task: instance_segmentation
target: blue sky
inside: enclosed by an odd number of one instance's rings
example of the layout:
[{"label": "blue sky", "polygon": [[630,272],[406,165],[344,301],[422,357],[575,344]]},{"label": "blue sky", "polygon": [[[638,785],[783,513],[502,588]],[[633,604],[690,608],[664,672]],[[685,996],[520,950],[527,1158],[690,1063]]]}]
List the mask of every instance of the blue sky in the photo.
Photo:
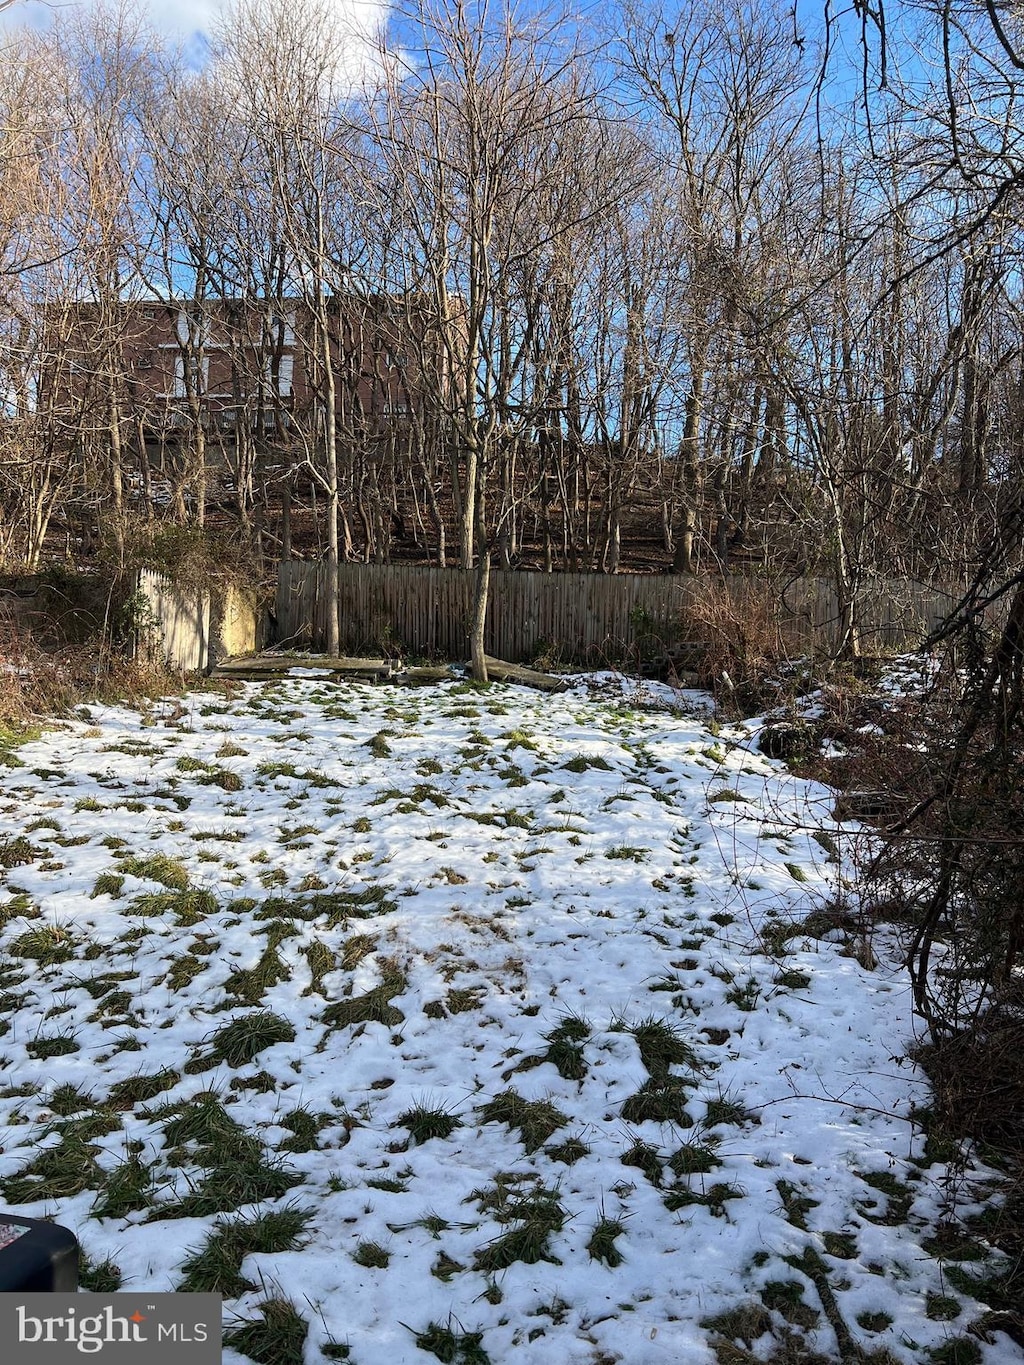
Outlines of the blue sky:
[{"label": "blue sky", "polygon": [[[176,42],[184,42],[197,64],[201,64],[209,34],[215,29],[219,15],[226,6],[220,0],[137,0],[139,12],[145,16],[157,32]],[[78,7],[92,8],[92,0],[14,0],[9,9],[0,13],[0,26],[10,28],[25,25],[37,29],[48,28],[56,14]],[[384,6],[375,0],[330,0],[343,22],[369,37],[375,32]]]}]

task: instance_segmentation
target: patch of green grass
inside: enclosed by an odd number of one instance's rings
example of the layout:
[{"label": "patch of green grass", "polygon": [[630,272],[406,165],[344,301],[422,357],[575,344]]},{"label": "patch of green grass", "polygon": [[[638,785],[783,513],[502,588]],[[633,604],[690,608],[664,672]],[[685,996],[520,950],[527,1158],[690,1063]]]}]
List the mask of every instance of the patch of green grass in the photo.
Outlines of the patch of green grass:
[{"label": "patch of green grass", "polygon": [[958,1317],[962,1311],[962,1306],[959,1300],[951,1296],[929,1291],[926,1297],[926,1315],[929,1319],[937,1321],[951,1321]]},{"label": "patch of green grass", "polygon": [[668,1075],[660,1080],[652,1078],[624,1102],[621,1111],[622,1119],[630,1123],[653,1122],[670,1122],[681,1128],[693,1127],[694,1120],[686,1108],[687,1091],[681,1079],[672,1075]]},{"label": "patch of green grass", "polygon": [[21,1170],[0,1182],[0,1190],[5,1200],[16,1205],[43,1200],[70,1198],[86,1190],[98,1188],[104,1180],[95,1159],[98,1149],[80,1137],[66,1135],[59,1145],[46,1148],[40,1152]]},{"label": "patch of green grass", "polygon": [[307,1324],[289,1301],[282,1298],[270,1298],[258,1305],[259,1318],[231,1329],[224,1334],[224,1344],[255,1361],[259,1365],[303,1365],[305,1342],[308,1330]]},{"label": "patch of green grass", "polygon": [[482,1121],[504,1123],[511,1129],[518,1131],[527,1153],[535,1152],[559,1128],[568,1123],[569,1118],[548,1101],[528,1101],[513,1089],[508,1089],[479,1109]]},{"label": "patch of green grass", "polygon": [[191,756],[181,756],[175,762],[175,768],[179,771],[188,774],[213,772],[213,766],[205,761]]},{"label": "patch of green grass", "polygon": [[857,1172],[861,1180],[870,1187],[885,1196],[886,1204],[884,1212],[878,1213],[871,1206],[858,1205],[858,1212],[869,1221],[890,1226],[899,1226],[905,1223],[915,1196],[913,1191],[889,1171],[878,1172]]},{"label": "patch of green grass", "polygon": [[713,1216],[724,1217],[726,1202],[743,1198],[743,1191],[737,1186],[724,1182],[719,1182],[699,1189],[691,1188],[676,1188],[666,1194],[663,1201],[669,1212],[676,1212],[683,1208],[697,1205],[707,1207]]},{"label": "patch of green grass", "polygon": [[121,872],[146,880],[155,881],[171,890],[186,891],[190,885],[188,871],[181,861],[163,854],[155,854],[147,857],[129,856],[119,859]]},{"label": "patch of green grass", "polygon": [[121,1270],[110,1257],[95,1263],[87,1256],[80,1253],[79,1270],[79,1289],[89,1293],[107,1294],[119,1292],[123,1278]]},{"label": "patch of green grass", "polygon": [[161,1219],[165,1217],[206,1217],[220,1213],[233,1212],[244,1206],[272,1201],[282,1197],[303,1179],[300,1174],[278,1160],[266,1161],[259,1140],[243,1134],[225,1153],[214,1152],[210,1154],[215,1164],[210,1165],[201,1181],[195,1183],[190,1193],[171,1208],[162,1204],[153,1216]]},{"label": "patch of green grass", "polygon": [[309,967],[310,975],[310,982],[303,992],[303,996],[315,993],[323,995],[322,983],[325,976],[337,967],[337,958],[335,952],[319,939],[314,939],[303,951]]},{"label": "patch of green grass", "polygon": [[615,1268],[623,1262],[622,1254],[615,1245],[616,1239],[625,1231],[624,1224],[619,1220],[602,1216],[594,1228],[586,1247],[590,1259],[600,1261],[610,1268]]},{"label": "patch of green grass", "polygon": [[747,1123],[760,1123],[759,1118],[755,1113],[737,1101],[733,1100],[723,1093],[707,1102],[707,1111],[705,1121],[707,1126],[728,1125],[741,1126]]},{"label": "patch of green grass", "polygon": [[733,985],[725,994],[725,1000],[740,1010],[746,1012],[751,1012],[756,1009],[761,993],[760,985],[754,977],[749,977],[742,985],[738,983]]},{"label": "patch of green grass", "polygon": [[147,1210],[151,1205],[153,1193],[153,1177],[151,1168],[143,1163],[139,1155],[133,1152],[128,1155],[124,1161],[107,1174],[101,1196],[94,1202],[91,1212],[93,1218],[113,1218],[120,1219],[130,1212]]},{"label": "patch of green grass", "polygon": [[651,849],[645,847],[622,845],[607,848],[604,856],[610,860],[621,860],[642,863]]},{"label": "patch of green grass", "polygon": [[373,1022],[395,1027],[404,1022],[405,1016],[398,1008],[390,1004],[391,1000],[405,991],[408,985],[407,978],[394,964],[384,970],[381,984],[360,996],[348,998],[328,1006],[321,1016],[322,1022],[332,1029]]},{"label": "patch of green grass", "polygon": [[283,1042],[293,1042],[296,1036],[294,1028],[288,1020],[269,1011],[257,1011],[233,1020],[211,1036],[209,1052],[187,1064],[184,1071],[189,1075],[223,1062],[232,1068],[246,1065],[267,1048]]},{"label": "patch of green grass", "polygon": [[572,1137],[561,1143],[550,1145],[544,1148],[545,1153],[552,1161],[567,1165],[571,1165],[589,1155],[591,1150],[590,1146],[577,1137]]},{"label": "patch of green grass", "polygon": [[122,913],[132,916],[155,917],[169,912],[175,914],[178,926],[191,927],[207,916],[216,913],[218,907],[216,899],[210,891],[190,889],[182,891],[168,890],[163,892],[143,894],[132,899]]},{"label": "patch of green grass", "polygon": [[[56,1087],[49,1097],[48,1106],[52,1112],[62,1117],[66,1117],[92,1107],[93,1101],[91,1096],[72,1083],[66,1082]],[[33,1093],[31,1086],[27,1093]]]},{"label": "patch of green grass", "polygon": [[0,927],[15,918],[34,919],[39,918],[41,913],[32,901],[27,892],[17,890],[8,900],[0,905]]},{"label": "patch of green grass", "polygon": [[561,769],[579,774],[591,769],[609,772],[614,770],[612,765],[599,755],[587,756],[582,754],[578,754],[561,765]]},{"label": "patch of green grass", "polygon": [[202,1150],[229,1147],[244,1135],[242,1129],[226,1111],[214,1091],[205,1091],[183,1103],[163,1107],[148,1116],[166,1121],[163,1132],[167,1148],[176,1148],[188,1144],[195,1144]]},{"label": "patch of green grass", "polygon": [[784,1180],[779,1180],[776,1185],[787,1220],[794,1226],[802,1230],[807,1231],[806,1215],[814,1208],[818,1206],[818,1202],[800,1191],[797,1187]]},{"label": "patch of green grass", "polygon": [[173,1068],[167,1068],[155,1073],[140,1073],[117,1082],[111,1087],[106,1100],[107,1105],[120,1110],[131,1109],[137,1104],[147,1102],[174,1086],[181,1079],[180,1072]]},{"label": "patch of green grass", "polygon": [[658,1148],[637,1138],[621,1157],[622,1165],[641,1170],[651,1184],[657,1188],[661,1187],[663,1179],[663,1168]]},{"label": "patch of green grass", "polygon": [[667,1164],[670,1170],[678,1177],[710,1173],[722,1163],[713,1148],[706,1144],[695,1142],[683,1144],[669,1157]]},{"label": "patch of green grass", "polygon": [[184,1279],[176,1286],[178,1292],[210,1292],[236,1298],[254,1286],[241,1275],[241,1265],[247,1255],[272,1254],[297,1250],[304,1244],[306,1228],[313,1215],[311,1210],[292,1205],[250,1217],[229,1221],[218,1220],[205,1245],[182,1265]]},{"label": "patch of green grass", "polygon": [[309,921],[326,915],[328,928],[343,926],[352,918],[366,918],[391,912],[397,908],[397,900],[388,896],[389,887],[371,886],[359,891],[323,891],[308,895],[296,895],[287,899],[279,896],[267,898],[254,918],[258,921],[284,916]]},{"label": "patch of green grass", "polygon": [[225,992],[240,1002],[252,1006],[258,1005],[267,991],[279,983],[290,978],[290,972],[273,945],[266,947],[255,965],[249,968],[237,969],[230,973],[224,984]]},{"label": "patch of green grass", "polygon": [[397,1125],[409,1130],[410,1140],[419,1145],[434,1138],[447,1139],[461,1123],[460,1119],[443,1107],[430,1107],[420,1104],[404,1112],[397,1120]]},{"label": "patch of green grass", "polygon": [[761,1291],[761,1298],[767,1308],[777,1312],[788,1322],[805,1330],[814,1330],[820,1319],[820,1313],[804,1300],[804,1284],[798,1280],[769,1281]]},{"label": "patch of green grass", "polygon": [[55,925],[38,925],[26,930],[8,945],[8,950],[12,955],[33,960],[43,967],[66,962],[75,955],[76,939],[68,929]]},{"label": "patch of green grass", "polygon": [[400,1179],[389,1177],[380,1177],[367,1180],[366,1184],[368,1188],[377,1189],[389,1193],[408,1193],[408,1186],[406,1182]]},{"label": "patch of green grass", "polygon": [[125,879],[123,875],[109,872],[100,875],[97,879],[90,894],[90,899],[94,899],[102,895],[107,895],[116,899],[121,895]]},{"label": "patch of green grass", "polygon": [[807,883],[809,879],[805,870],[800,864],[788,862],[785,865],[787,871],[794,881],[801,883]]},{"label": "patch of green grass", "polygon": [[[664,1083],[671,1077],[670,1066],[684,1066],[693,1071],[699,1070],[699,1063],[696,1053],[681,1037],[674,1027],[655,1017],[649,1017],[627,1029],[636,1039],[640,1052],[642,1062],[653,1080]],[[617,1031],[623,1026],[617,1024],[612,1027]]]},{"label": "patch of green grass", "polygon": [[507,1182],[499,1180],[493,1189],[476,1193],[482,1209],[491,1211],[508,1230],[479,1250],[474,1259],[474,1268],[492,1274],[507,1269],[518,1260],[533,1265],[542,1260],[558,1263],[548,1249],[550,1235],[564,1226],[566,1212],[559,1199],[558,1191],[539,1186],[520,1192],[517,1181]]},{"label": "patch of green grass", "polygon": [[432,1321],[424,1331],[416,1332],[411,1327],[406,1330],[414,1331],[416,1348],[434,1355],[444,1365],[490,1365],[490,1358],[481,1346],[483,1333],[477,1332],[455,1331],[450,1317],[447,1327]]},{"label": "patch of green grass", "polygon": [[928,1358],[936,1365],[982,1365],[984,1357],[981,1347],[974,1337],[960,1336],[928,1351]]},{"label": "patch of green grass", "polygon": [[588,1073],[588,1069],[582,1046],[590,1037],[591,1029],[588,1021],[577,1016],[567,1016],[552,1031],[545,1035],[548,1047],[542,1059],[554,1065],[562,1078],[568,1080],[583,1081]]},{"label": "patch of green grass", "polygon": [[56,1134],[64,1140],[90,1142],[120,1129],[122,1125],[121,1117],[104,1108],[99,1108],[83,1112],[48,1126],[45,1130],[44,1138]]},{"label": "patch of green grass", "polygon": [[387,1269],[391,1259],[390,1252],[378,1243],[368,1240],[360,1240],[352,1254],[352,1258],[355,1263],[365,1268]]},{"label": "patch of green grass", "polygon": [[293,1133],[291,1137],[280,1142],[279,1150],[295,1153],[303,1153],[318,1150],[318,1135],[326,1120],[327,1116],[315,1112],[305,1107],[298,1106],[279,1118],[280,1125]]},{"label": "patch of green grass", "polygon": [[29,1055],[39,1060],[47,1060],[54,1057],[70,1055],[80,1050],[80,1046],[73,1036],[66,1034],[57,1034],[49,1036],[39,1036],[26,1044],[26,1050]]},{"label": "patch of green grass", "polygon": [[61,828],[60,822],[54,817],[50,816],[40,817],[33,821],[25,827],[27,833],[37,832],[41,830],[47,830],[60,832]]},{"label": "patch of green grass", "polygon": [[167,983],[173,991],[177,992],[186,988],[196,976],[207,969],[209,964],[192,953],[185,953],[171,960],[170,966],[167,976]]},{"label": "patch of green grass", "polygon": [[47,849],[35,846],[23,835],[18,836],[7,836],[0,840],[0,867],[7,869],[29,864],[46,856]]}]

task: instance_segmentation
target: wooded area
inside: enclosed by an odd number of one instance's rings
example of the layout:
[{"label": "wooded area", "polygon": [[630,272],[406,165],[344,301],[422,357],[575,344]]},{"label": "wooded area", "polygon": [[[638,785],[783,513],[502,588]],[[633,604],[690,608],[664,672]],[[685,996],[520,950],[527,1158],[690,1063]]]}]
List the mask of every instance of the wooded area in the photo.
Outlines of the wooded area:
[{"label": "wooded area", "polygon": [[[831,579],[854,650],[857,606],[873,576],[967,583],[1017,494],[1021,444],[1020,225],[1012,203],[1022,164],[1013,110],[1019,72],[1006,37],[983,12],[915,9],[849,34],[837,19],[804,31],[776,0],[665,9],[627,0],[585,22],[479,6],[414,4],[363,48],[316,1],[244,0],[225,12],[202,71],[120,11],[61,10],[50,31],[7,38],[0,57],[0,387],[0,556],[13,567],[52,558],[130,560],[164,523],[207,528],[266,567],[297,549],[330,563],[414,558],[435,564],[616,572],[640,545],[648,566],[681,572],[751,563]],[[365,377],[344,362],[329,301],[345,295],[381,299],[408,342],[388,363],[416,374],[417,402],[389,427],[365,411]],[[184,321],[172,339],[182,383],[159,434],[144,430],[125,347],[125,317],[144,300],[180,303]],[[230,429],[212,425],[205,401],[210,319],[240,300],[262,320],[236,364],[250,367],[253,400]],[[313,401],[301,412],[285,407],[280,384],[281,319],[298,299],[309,322],[300,339]],[[76,366],[71,390],[46,380]],[[83,352],[81,304],[89,303],[89,338]]]}]

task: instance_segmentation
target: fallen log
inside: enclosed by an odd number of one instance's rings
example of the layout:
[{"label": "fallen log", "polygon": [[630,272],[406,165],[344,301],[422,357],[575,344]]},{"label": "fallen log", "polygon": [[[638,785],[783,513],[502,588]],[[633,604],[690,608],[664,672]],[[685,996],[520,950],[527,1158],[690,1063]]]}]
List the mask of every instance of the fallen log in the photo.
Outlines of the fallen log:
[{"label": "fallen log", "polygon": [[453,680],[453,674],[447,666],[438,666],[424,665],[408,667],[394,674],[392,681],[414,685],[428,685]]},{"label": "fallen log", "polygon": [[390,677],[395,670],[393,663],[384,659],[316,656],[302,657],[283,655],[264,654],[223,660],[213,670],[213,677],[232,677],[252,680],[312,671],[373,680]]},{"label": "fallen log", "polygon": [[493,681],[515,683],[541,691],[552,693],[566,691],[569,685],[565,679],[520,665],[510,663],[485,655],[485,662],[489,679]]}]

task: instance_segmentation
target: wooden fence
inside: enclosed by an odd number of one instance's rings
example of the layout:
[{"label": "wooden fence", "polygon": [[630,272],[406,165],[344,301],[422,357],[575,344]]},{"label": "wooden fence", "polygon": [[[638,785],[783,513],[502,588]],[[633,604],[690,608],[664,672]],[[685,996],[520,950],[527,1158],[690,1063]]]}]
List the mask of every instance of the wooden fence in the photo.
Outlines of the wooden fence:
[{"label": "wooden fence", "polygon": [[[697,608],[698,619],[713,598],[721,603],[723,589],[738,608],[769,599],[787,642],[795,651],[828,650],[839,640],[839,600],[825,579],[805,578],[784,585],[750,577],[710,578],[493,571],[485,633],[487,653],[516,663],[531,659],[547,648],[562,661],[595,662],[627,659],[640,642],[692,638],[700,632],[685,626],[689,607]],[[344,564],[336,571],[342,653],[362,653],[372,650],[453,659],[468,657],[468,625],[475,581],[474,571],[428,567]],[[913,647],[942,619],[953,598],[926,585],[880,580],[862,595],[860,621],[865,650],[874,652]],[[324,649],[326,641],[326,611],[330,578],[326,565],[287,560],[279,567],[275,639]]]},{"label": "wooden fence", "polygon": [[256,647],[260,632],[254,602],[228,584],[213,590],[181,587],[155,571],[145,568],[138,571],[136,586],[140,604],[139,650],[159,657],[170,666],[183,672],[208,671],[220,658],[251,651]]}]

